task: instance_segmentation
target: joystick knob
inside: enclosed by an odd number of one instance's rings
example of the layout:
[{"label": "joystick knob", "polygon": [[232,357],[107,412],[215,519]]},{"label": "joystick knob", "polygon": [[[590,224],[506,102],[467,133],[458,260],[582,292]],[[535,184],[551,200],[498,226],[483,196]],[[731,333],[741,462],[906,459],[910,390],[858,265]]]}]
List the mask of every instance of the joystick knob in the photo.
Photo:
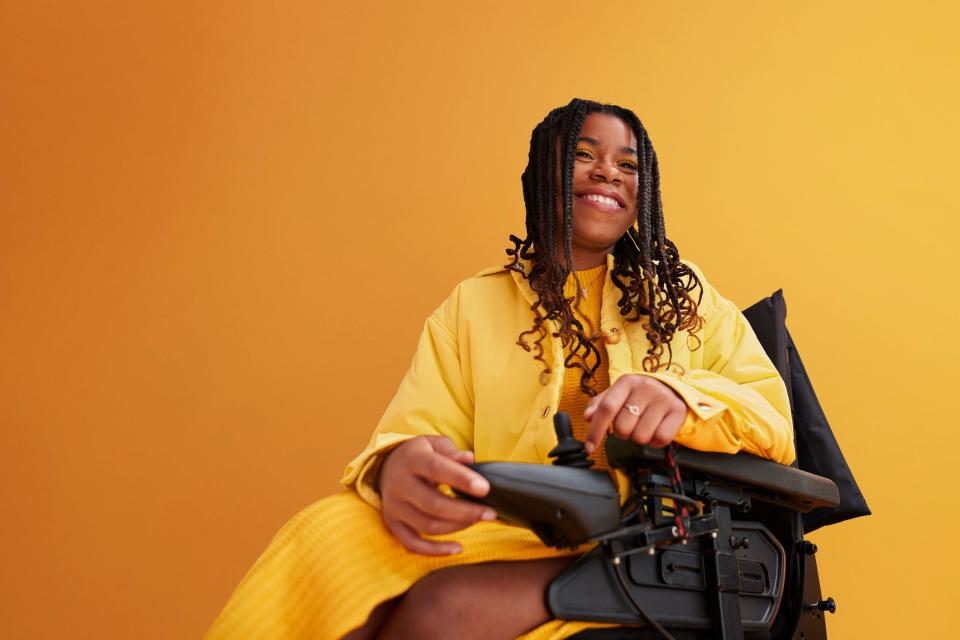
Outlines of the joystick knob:
[{"label": "joystick knob", "polygon": [[571,420],[566,412],[558,412],[554,417],[554,425],[558,443],[548,454],[549,458],[554,458],[553,465],[588,469],[593,466],[594,461],[588,459],[583,442],[578,440],[573,437]]}]

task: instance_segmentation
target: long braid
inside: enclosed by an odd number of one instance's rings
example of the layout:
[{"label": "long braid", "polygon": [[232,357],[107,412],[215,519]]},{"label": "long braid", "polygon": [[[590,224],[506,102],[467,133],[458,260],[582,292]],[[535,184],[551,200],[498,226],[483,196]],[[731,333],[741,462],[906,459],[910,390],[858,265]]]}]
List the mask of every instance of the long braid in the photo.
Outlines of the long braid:
[{"label": "long braid", "polygon": [[[642,150],[643,207],[638,207],[638,223],[643,251],[640,260],[644,272],[653,276],[646,281],[645,297],[648,302],[645,311],[646,318],[642,326],[651,345],[644,360],[644,368],[651,371],[670,366],[672,362],[672,339],[677,331],[685,330],[693,337],[702,326],[703,320],[698,314],[699,296],[695,303],[689,293],[699,287],[702,296],[702,288],[695,274],[681,261],[675,245],[666,237],[660,183],[659,163],[648,134],[637,116],[625,108],[619,114],[634,130]],[[667,351],[667,363],[661,363],[664,347]],[[638,313],[632,319],[641,320]],[[620,287],[626,294],[629,288]]]},{"label": "long braid", "polygon": [[[573,268],[572,249],[573,205],[573,178],[579,132],[587,115],[587,102],[575,99],[567,106],[568,120],[562,148],[563,245],[565,262],[565,268],[558,284],[561,291],[569,273],[573,274],[577,292],[581,290],[579,279]],[[565,359],[565,367],[581,369],[581,388],[589,394],[593,389],[589,383],[601,361],[599,350],[593,342],[593,336],[587,336],[582,324],[574,313],[569,301],[565,301],[560,314],[562,319],[559,334],[563,346],[573,345],[569,354]],[[580,296],[579,292],[572,303],[579,308]],[[592,355],[594,361],[592,365],[588,364],[588,358]]]}]

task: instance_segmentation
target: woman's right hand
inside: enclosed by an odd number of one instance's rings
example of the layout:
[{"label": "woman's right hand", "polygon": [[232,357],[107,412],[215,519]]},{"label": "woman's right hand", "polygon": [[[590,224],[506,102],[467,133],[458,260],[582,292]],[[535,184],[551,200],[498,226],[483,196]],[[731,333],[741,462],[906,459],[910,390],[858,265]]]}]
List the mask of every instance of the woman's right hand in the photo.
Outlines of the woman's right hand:
[{"label": "woman's right hand", "polygon": [[420,536],[450,533],[467,527],[481,520],[492,520],[497,516],[490,507],[459,499],[449,497],[440,492],[436,485],[444,484],[476,497],[484,497],[489,491],[489,481],[464,465],[474,462],[472,452],[458,450],[447,436],[418,436],[407,441],[389,453],[382,465],[378,481],[382,502],[382,517],[387,527],[408,551],[426,555],[445,555],[459,553],[462,549],[456,542],[427,540]]}]

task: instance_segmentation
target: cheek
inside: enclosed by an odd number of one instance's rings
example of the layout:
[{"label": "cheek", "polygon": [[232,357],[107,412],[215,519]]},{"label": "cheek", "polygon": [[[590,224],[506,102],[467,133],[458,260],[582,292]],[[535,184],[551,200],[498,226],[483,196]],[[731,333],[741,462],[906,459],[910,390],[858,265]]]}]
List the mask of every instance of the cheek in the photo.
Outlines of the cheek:
[{"label": "cheek", "polygon": [[639,189],[637,184],[634,184],[630,192],[630,197],[632,201],[632,205],[627,207],[628,209],[635,212],[637,206],[639,194]]}]

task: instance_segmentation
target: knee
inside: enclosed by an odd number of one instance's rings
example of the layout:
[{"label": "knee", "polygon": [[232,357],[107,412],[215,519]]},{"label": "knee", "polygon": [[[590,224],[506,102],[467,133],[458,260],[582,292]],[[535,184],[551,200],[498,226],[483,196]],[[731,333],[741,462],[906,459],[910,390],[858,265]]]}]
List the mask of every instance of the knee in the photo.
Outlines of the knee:
[{"label": "knee", "polygon": [[403,599],[391,622],[391,628],[403,632],[398,635],[387,634],[401,639],[410,638],[469,638],[474,637],[477,626],[490,612],[484,608],[485,600],[477,591],[464,567],[455,567],[436,571],[417,582]]}]

